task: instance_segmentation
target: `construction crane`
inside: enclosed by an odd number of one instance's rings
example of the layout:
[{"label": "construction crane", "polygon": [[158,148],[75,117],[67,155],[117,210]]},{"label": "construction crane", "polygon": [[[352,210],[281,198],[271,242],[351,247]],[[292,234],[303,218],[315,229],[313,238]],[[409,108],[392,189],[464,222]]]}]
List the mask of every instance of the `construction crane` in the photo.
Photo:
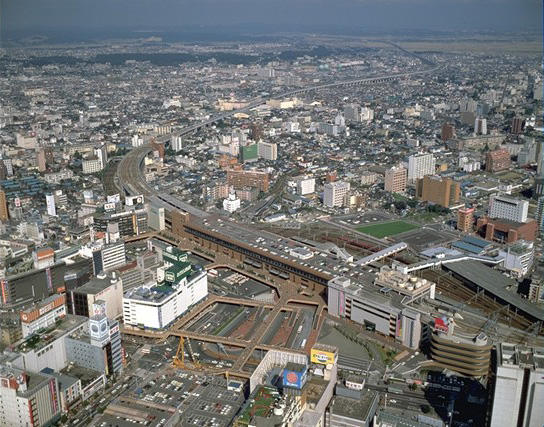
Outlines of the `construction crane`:
[{"label": "construction crane", "polygon": [[[179,342],[176,354],[173,358],[173,366],[184,369],[188,367],[185,363],[185,352],[184,345],[185,341],[183,337],[180,336]],[[192,350],[191,344],[189,339],[187,338],[188,349],[194,368],[198,369],[202,367],[199,362],[196,358]]]}]

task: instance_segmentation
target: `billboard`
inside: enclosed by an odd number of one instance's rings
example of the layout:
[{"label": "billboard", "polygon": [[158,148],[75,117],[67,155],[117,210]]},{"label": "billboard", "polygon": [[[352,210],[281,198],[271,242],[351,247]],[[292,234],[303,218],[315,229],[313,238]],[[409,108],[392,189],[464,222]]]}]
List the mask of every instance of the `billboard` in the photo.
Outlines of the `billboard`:
[{"label": "billboard", "polygon": [[303,372],[296,371],[285,369],[284,368],[283,379],[283,386],[292,387],[299,389],[301,389],[303,385]]},{"label": "billboard", "polygon": [[311,362],[314,363],[326,365],[329,364],[334,364],[335,360],[335,355],[334,353],[322,350],[317,350],[319,349],[312,348],[311,351]]}]

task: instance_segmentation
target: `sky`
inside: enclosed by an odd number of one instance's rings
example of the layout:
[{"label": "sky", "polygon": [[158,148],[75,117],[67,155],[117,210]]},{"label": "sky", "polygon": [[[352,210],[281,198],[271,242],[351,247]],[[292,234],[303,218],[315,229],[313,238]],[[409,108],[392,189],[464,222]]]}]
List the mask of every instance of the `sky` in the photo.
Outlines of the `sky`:
[{"label": "sky", "polygon": [[540,31],[542,27],[542,0],[0,0],[0,24],[2,33],[8,36],[17,32],[36,35],[45,30],[99,33],[104,30],[187,31],[199,28],[212,30],[225,29],[236,32],[253,31],[259,32],[292,31],[310,32],[315,31],[372,31],[395,32],[407,30],[421,30],[470,31],[479,30],[505,32]]}]

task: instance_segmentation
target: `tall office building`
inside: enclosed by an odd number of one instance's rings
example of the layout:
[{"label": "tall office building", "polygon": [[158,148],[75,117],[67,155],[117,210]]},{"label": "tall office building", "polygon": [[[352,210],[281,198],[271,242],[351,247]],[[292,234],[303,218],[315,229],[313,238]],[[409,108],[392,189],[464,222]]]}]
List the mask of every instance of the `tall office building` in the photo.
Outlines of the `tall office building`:
[{"label": "tall office building", "polygon": [[416,190],[416,197],[420,200],[434,203],[447,208],[455,205],[459,203],[460,195],[460,184],[448,178],[442,178],[435,176],[428,176],[428,175],[417,181]]},{"label": "tall office building", "polygon": [[180,151],[183,147],[183,141],[181,136],[176,136],[172,138],[171,143],[171,149],[176,152]]},{"label": "tall office building", "polygon": [[518,134],[522,133],[525,122],[522,118],[518,117],[514,117],[511,124],[510,131],[513,134]]},{"label": "tall office building", "polygon": [[506,219],[520,223],[524,223],[527,222],[527,218],[529,203],[526,201],[503,196],[494,195],[490,197],[489,204],[489,210],[488,214],[490,218]]},{"label": "tall office building", "polygon": [[491,416],[490,427],[510,427],[514,426],[533,427],[541,427],[544,419],[544,370],[544,350],[524,347],[508,343],[497,343],[497,362]]},{"label": "tall office building", "polygon": [[40,373],[31,372],[7,366],[0,366],[0,426],[45,426],[50,425],[58,420],[61,412],[59,386],[58,380],[53,376]]},{"label": "tall office building", "polygon": [[348,194],[350,189],[350,184],[346,182],[338,181],[336,182],[328,183],[324,185],[324,191],[323,204],[328,207],[340,207],[344,205],[345,198]]},{"label": "tall office building", "polygon": [[427,154],[422,153],[410,156],[408,162],[408,182],[413,183],[418,179],[422,178],[426,175],[431,175],[435,173],[435,159],[433,155],[429,153]]},{"label": "tall office building", "polygon": [[103,301],[98,301],[92,305],[92,313],[90,313],[88,328],[84,328],[83,330],[66,337],[65,342],[67,359],[74,362],[78,365],[88,369],[96,370],[109,376],[118,373],[122,370],[122,359],[121,340],[118,320],[109,319],[106,315],[106,303]]},{"label": "tall office building", "polygon": [[53,194],[49,194],[45,196],[47,197],[46,198],[47,214],[50,216],[57,216],[56,210],[56,206],[55,197]]},{"label": "tall office building", "polygon": [[510,153],[505,149],[498,149],[500,150],[489,151],[486,155],[486,171],[494,173],[495,172],[507,169],[509,168],[511,164]]},{"label": "tall office building", "polygon": [[45,172],[47,168],[47,163],[45,150],[44,148],[40,148],[37,152],[36,156],[38,157],[36,158],[38,170],[40,172]]},{"label": "tall office building", "polygon": [[111,243],[105,245],[101,248],[93,251],[93,270],[95,276],[102,272],[112,271],[121,266],[126,264],[126,254],[124,241],[119,241]]},{"label": "tall office building", "polygon": [[360,106],[357,104],[349,104],[344,107],[344,116],[346,121],[351,122],[356,122],[360,121]]},{"label": "tall office building", "polygon": [[1,189],[0,190],[0,221],[7,221],[9,218],[9,213],[7,201],[5,192]]},{"label": "tall office building", "polygon": [[474,129],[474,133],[477,135],[487,135],[487,120],[479,117],[478,116],[475,120]]},{"label": "tall office building", "polygon": [[458,210],[457,229],[464,232],[471,232],[473,228],[474,222],[474,214],[475,208],[461,208]]},{"label": "tall office building", "polygon": [[258,155],[258,157],[267,160],[273,161],[277,160],[277,144],[275,143],[269,143],[260,141],[257,145]]},{"label": "tall office building", "polygon": [[396,193],[401,193],[406,190],[407,180],[407,169],[400,167],[394,167],[389,169],[385,173],[385,182],[384,189],[389,192]]},{"label": "tall office building", "polygon": [[447,122],[442,125],[441,134],[441,138],[444,142],[454,138],[455,136],[455,129],[453,125],[454,124],[448,123]]},{"label": "tall office building", "polygon": [[315,192],[315,178],[306,176],[297,176],[294,180],[296,187],[296,192],[300,195],[304,195],[311,194]]},{"label": "tall office building", "polygon": [[536,218],[537,220],[537,226],[540,233],[543,238],[544,236],[544,196],[540,196],[537,202]]}]

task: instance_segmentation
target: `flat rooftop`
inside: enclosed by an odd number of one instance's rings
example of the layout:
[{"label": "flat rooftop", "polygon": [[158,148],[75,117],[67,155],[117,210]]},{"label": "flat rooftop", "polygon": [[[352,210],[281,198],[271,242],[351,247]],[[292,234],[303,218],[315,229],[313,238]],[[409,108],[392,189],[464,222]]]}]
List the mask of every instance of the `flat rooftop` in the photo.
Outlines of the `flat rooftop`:
[{"label": "flat rooftop", "polygon": [[365,420],[370,415],[369,413],[378,395],[376,391],[365,389],[362,394],[361,399],[357,400],[345,397],[336,396],[333,401],[332,408],[332,412],[333,414],[360,420]]},{"label": "flat rooftop", "polygon": [[443,267],[459,276],[464,280],[484,289],[487,292],[497,297],[513,307],[524,312],[541,321],[544,320],[544,310],[540,307],[522,298],[517,293],[517,282],[496,270],[476,261],[467,260],[454,263],[444,264]]},{"label": "flat rooftop", "polygon": [[33,334],[31,335],[17,347],[15,351],[25,353],[39,350],[62,336],[76,329],[88,321],[88,317],[67,314],[67,315],[50,327],[37,334]]}]

